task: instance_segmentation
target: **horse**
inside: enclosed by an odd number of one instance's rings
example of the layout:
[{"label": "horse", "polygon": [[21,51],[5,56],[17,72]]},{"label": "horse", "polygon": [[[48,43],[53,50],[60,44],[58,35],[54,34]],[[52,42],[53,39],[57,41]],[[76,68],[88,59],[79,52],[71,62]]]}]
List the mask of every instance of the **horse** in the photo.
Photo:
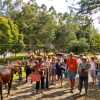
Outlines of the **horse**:
[{"label": "horse", "polygon": [[15,74],[17,71],[16,67],[12,66],[8,67],[9,68],[5,67],[4,68],[0,70],[0,92],[1,100],[3,100],[2,88],[4,84],[5,85],[8,84],[8,91],[7,96],[10,95],[10,91],[13,79],[14,72]]}]

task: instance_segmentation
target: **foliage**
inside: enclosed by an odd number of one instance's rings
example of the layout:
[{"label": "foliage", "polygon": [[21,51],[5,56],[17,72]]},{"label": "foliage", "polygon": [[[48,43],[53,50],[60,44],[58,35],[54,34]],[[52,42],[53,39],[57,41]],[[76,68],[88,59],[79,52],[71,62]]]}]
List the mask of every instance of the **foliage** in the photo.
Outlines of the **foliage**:
[{"label": "foliage", "polygon": [[53,18],[52,15],[49,14],[43,6],[42,7],[44,8],[39,8],[36,4],[28,5],[30,4],[25,4],[22,9],[22,11],[17,14],[16,17],[16,22],[20,29],[20,30],[24,35],[24,42],[28,48],[32,49],[35,48],[47,48],[46,44],[48,43],[49,44],[54,40],[56,27],[55,24],[56,23]]},{"label": "foliage", "polygon": [[79,40],[75,39],[77,40],[73,40],[69,42],[68,47],[70,50],[71,51],[76,52],[74,53],[79,53],[88,51],[89,49],[89,44],[88,44],[86,39],[84,38],[80,38]]},{"label": "foliage", "polygon": [[87,38],[80,38],[79,41],[79,52],[87,52],[89,49],[89,45],[86,39]]},{"label": "foliage", "polygon": [[[27,3],[25,3],[21,0],[11,0],[1,0],[2,3],[0,3],[0,14],[5,17],[0,17],[0,43],[2,44],[0,47],[0,52],[3,53],[8,50],[9,50],[15,53],[18,52],[20,52],[22,50],[35,50],[33,51],[40,49],[49,50],[54,49],[59,51],[60,50],[68,49],[73,50],[76,52],[85,52],[89,50],[94,50],[99,51],[99,47],[100,37],[97,33],[97,32],[94,28],[93,24],[92,23],[92,19],[87,15],[79,14],[75,13],[71,8],[69,13],[67,12],[63,14],[64,13],[57,13],[55,9],[52,7],[48,9],[47,8],[44,4],[40,6],[37,4],[35,0],[31,0]],[[81,0],[80,3],[80,12],[88,13],[88,10],[92,11],[91,7],[93,8],[95,3],[98,3],[92,0]],[[98,2],[99,5],[99,2],[100,1],[96,0]]]},{"label": "foliage", "polygon": [[100,52],[100,34],[94,34],[96,33],[92,34],[90,39],[91,47],[91,48],[93,52],[98,52],[96,51]]},{"label": "foliage", "polygon": [[[23,39],[19,37],[21,37],[21,34],[19,34],[18,28],[16,24],[14,24],[14,23],[10,18],[4,17],[0,17],[0,53],[3,53],[8,50],[11,50],[16,43],[18,43],[21,47],[23,45],[22,40]],[[15,50],[17,49],[19,48],[15,48]]]},{"label": "foliage", "polygon": [[80,8],[79,12],[83,14],[91,14],[93,12],[98,12],[100,8],[100,0],[82,0],[78,3],[80,4]]}]

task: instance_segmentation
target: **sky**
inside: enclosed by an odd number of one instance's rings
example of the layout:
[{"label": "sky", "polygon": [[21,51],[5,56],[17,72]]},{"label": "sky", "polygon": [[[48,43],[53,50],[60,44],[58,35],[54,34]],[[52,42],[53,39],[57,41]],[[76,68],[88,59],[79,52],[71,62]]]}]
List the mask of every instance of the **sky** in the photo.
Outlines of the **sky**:
[{"label": "sky", "polygon": [[[67,11],[68,11],[68,6],[71,6],[72,2],[74,4],[80,0],[68,0],[68,4],[66,1],[67,0],[36,0],[36,1],[40,7],[43,3],[44,4],[48,7],[46,8],[51,8],[49,7],[53,6],[57,12],[62,12],[63,13]],[[30,0],[22,0],[26,2]]]},{"label": "sky", "polygon": [[[68,9],[69,5],[70,7],[72,4],[76,7],[78,7],[78,5],[76,3],[81,0],[68,0],[68,2],[65,1],[67,0],[36,0],[39,6],[42,6],[40,5],[45,4],[46,5],[48,9],[52,6],[54,7],[57,12],[62,12],[62,13],[70,11]],[[93,22],[96,29],[100,32],[100,12],[96,13],[98,14],[93,14],[92,17],[94,21]],[[26,2],[30,0],[22,0]]]},{"label": "sky", "polygon": [[95,21],[93,22],[96,29],[100,32],[100,12],[97,13],[92,15],[92,19]]},{"label": "sky", "polygon": [[60,12],[64,13],[64,12],[68,11],[68,6],[70,6],[70,2],[71,4],[73,0],[69,0],[71,1],[68,3],[64,1],[66,0],[37,0],[37,2],[39,5],[44,4],[46,4],[48,8],[52,6],[56,9],[57,12]]},{"label": "sky", "polygon": [[66,11],[66,7],[65,0],[37,0],[37,2],[39,5],[44,4],[46,4],[49,9],[52,5],[56,10],[58,12],[65,12]]}]

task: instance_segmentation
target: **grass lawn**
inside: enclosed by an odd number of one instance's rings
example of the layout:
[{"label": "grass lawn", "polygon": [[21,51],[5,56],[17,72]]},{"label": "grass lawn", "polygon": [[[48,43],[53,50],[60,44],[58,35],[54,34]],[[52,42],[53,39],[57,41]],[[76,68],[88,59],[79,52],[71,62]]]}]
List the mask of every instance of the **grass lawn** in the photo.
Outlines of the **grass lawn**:
[{"label": "grass lawn", "polygon": [[[18,80],[19,78],[18,74],[14,74],[13,80]],[[22,71],[22,78],[25,78],[26,76],[26,74],[23,68]]]}]

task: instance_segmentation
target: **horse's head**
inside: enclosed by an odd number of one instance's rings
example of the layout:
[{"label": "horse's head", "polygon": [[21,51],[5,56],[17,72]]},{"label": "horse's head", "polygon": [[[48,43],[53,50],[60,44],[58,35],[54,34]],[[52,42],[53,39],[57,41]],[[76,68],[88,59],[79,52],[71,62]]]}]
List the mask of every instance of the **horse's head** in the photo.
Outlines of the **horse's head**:
[{"label": "horse's head", "polygon": [[13,73],[17,73],[19,70],[18,66],[17,68],[16,65],[11,65],[7,67],[12,70]]}]

